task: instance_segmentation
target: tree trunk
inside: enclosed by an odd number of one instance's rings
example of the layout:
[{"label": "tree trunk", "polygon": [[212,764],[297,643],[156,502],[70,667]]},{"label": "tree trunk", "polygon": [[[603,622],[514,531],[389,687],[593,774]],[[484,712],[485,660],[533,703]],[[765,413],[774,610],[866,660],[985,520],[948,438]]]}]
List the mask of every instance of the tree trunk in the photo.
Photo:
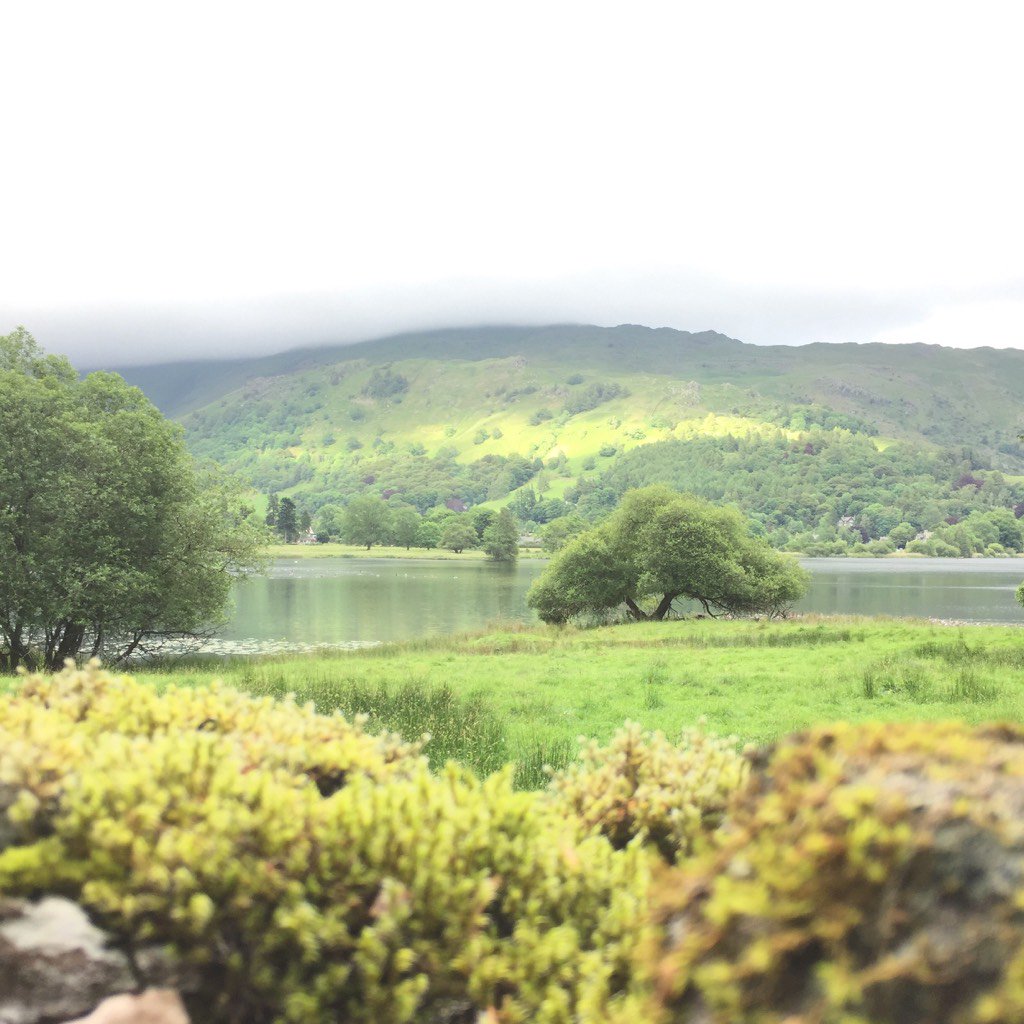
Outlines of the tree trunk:
[{"label": "tree trunk", "polygon": [[656,608],[651,614],[650,618],[656,621],[662,621],[669,610],[677,594],[665,594]]},{"label": "tree trunk", "polygon": [[632,598],[626,598],[625,601],[627,608],[634,619],[638,621],[647,619],[648,615],[638,606]]},{"label": "tree trunk", "polygon": [[55,650],[48,652],[47,663],[47,668],[52,671],[59,671],[63,666],[66,659],[76,658],[80,651],[85,635],[85,626],[73,623],[67,623],[64,628],[63,633]]}]

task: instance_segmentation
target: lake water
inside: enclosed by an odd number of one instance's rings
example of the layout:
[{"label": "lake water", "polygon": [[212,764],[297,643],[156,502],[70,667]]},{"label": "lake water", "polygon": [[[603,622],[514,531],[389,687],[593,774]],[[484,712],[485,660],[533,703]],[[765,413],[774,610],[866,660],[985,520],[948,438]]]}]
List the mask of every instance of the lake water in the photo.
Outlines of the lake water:
[{"label": "lake water", "polygon": [[[213,649],[243,652],[335,645],[350,646],[479,628],[496,619],[534,620],[525,602],[526,591],[546,563],[526,560],[513,567],[484,562],[383,559],[312,558],[276,560],[267,576],[246,581],[237,586],[235,614]],[[1024,624],[1024,610],[1014,601],[1014,590],[1024,577],[1024,560],[866,559],[813,559],[804,563],[813,575],[810,591],[797,610],[827,613],[905,616],[962,621]]]}]

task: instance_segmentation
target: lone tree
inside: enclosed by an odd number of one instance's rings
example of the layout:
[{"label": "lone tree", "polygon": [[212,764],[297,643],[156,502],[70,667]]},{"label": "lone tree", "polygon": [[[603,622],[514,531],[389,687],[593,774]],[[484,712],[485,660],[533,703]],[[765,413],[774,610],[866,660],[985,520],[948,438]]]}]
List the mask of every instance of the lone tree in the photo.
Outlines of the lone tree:
[{"label": "lone tree", "polygon": [[773,616],[783,613],[806,589],[808,576],[794,561],[771,550],[765,543],[751,535],[745,519],[733,509],[717,507],[695,497],[682,495],[660,485],[627,492],[617,510],[601,526],[587,531],[568,543],[554,558],[529,591],[528,603],[548,623],[564,623],[576,614],[612,609],[624,604],[632,618],[662,620],[678,598],[697,601],[708,615],[761,613]]},{"label": "lone tree", "polygon": [[67,657],[98,656],[117,664],[136,652],[152,651],[165,641],[199,637],[221,620],[234,578],[260,568],[265,529],[236,493],[199,473],[185,449],[179,428],[166,420],[142,393],[111,373],[93,373],[81,381],[66,358],[44,355],[26,329],[0,337],[0,670],[58,668]]},{"label": "lone tree", "polygon": [[351,500],[345,510],[342,531],[345,541],[351,544],[363,546],[368,550],[375,544],[386,544],[390,538],[391,518],[390,510],[384,499],[371,495],[361,495]]},{"label": "lone tree", "polygon": [[276,529],[286,543],[293,543],[298,537],[297,509],[292,499],[285,497],[280,500],[277,513]]},{"label": "lone tree", "polygon": [[477,533],[468,516],[463,514],[451,517],[443,526],[438,546],[451,550],[456,553],[461,553],[464,549],[476,547],[479,539]]},{"label": "lone tree", "polygon": [[502,509],[489,525],[484,530],[482,540],[482,547],[492,561],[516,562],[519,551],[518,541],[519,535],[519,530],[514,517],[508,509]]}]

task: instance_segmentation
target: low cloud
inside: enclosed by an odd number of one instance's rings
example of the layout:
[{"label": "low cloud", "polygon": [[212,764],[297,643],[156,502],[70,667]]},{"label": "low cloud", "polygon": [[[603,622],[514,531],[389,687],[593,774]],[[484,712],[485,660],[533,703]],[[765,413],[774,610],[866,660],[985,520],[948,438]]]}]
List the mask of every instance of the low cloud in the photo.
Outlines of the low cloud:
[{"label": "low cloud", "polygon": [[167,305],[100,305],[49,309],[0,306],[0,331],[23,322],[47,350],[64,353],[80,366],[132,365],[188,358],[211,358],[266,354],[299,347],[356,342],[403,331],[493,323],[538,324],[572,322],[611,326],[624,322],[694,331],[713,329],[750,343],[799,345],[814,342],[926,342],[960,346],[991,345],[1024,347],[1024,286],[1016,282],[960,293],[945,290],[891,292],[817,291],[754,287],[690,275],[588,275],[557,280],[508,283],[473,280],[454,280],[345,294],[295,294],[244,302]]}]

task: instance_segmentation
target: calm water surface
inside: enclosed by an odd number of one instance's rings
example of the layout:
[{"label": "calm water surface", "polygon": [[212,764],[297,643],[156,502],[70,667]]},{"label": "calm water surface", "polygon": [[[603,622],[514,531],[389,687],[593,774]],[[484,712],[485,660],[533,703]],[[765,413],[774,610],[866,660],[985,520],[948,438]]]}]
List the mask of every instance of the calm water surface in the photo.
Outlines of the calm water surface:
[{"label": "calm water surface", "polygon": [[[420,559],[277,559],[267,576],[243,582],[236,589],[236,610],[218,645],[225,652],[326,645],[354,645],[475,629],[497,619],[533,620],[524,598],[531,582],[543,569],[545,562],[527,560],[512,568],[485,562],[427,561]],[[928,559],[886,560],[860,559],[813,559],[804,563],[813,575],[811,589],[797,609],[825,613],[905,616],[984,622],[1024,624],[1024,610],[1015,603],[1014,590],[1024,577],[1024,559],[960,560]]]}]

